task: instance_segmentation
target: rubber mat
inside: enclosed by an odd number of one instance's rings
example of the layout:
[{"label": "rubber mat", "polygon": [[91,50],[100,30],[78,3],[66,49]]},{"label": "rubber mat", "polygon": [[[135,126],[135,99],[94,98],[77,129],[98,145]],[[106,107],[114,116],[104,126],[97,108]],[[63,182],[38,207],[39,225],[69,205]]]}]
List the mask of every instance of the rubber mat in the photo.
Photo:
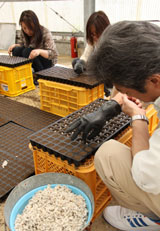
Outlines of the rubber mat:
[{"label": "rubber mat", "polygon": [[78,75],[72,70],[74,69],[68,68],[55,66],[35,73],[37,77],[42,79],[64,83],[81,87],[90,88],[90,89],[95,87],[99,85],[101,82],[97,80],[95,76],[90,76],[84,73],[80,75]]},{"label": "rubber mat", "polygon": [[34,132],[30,130],[22,127],[12,122],[7,123],[7,124],[0,127],[0,197],[2,197],[20,182],[33,173],[34,173],[34,166],[32,153],[28,146],[28,141],[27,137],[33,133]]},{"label": "rubber mat", "polygon": [[13,121],[21,125],[34,131],[37,131],[56,121],[60,119],[61,117],[41,110],[37,108],[18,102],[12,100],[8,98],[2,97],[0,97],[0,104],[1,112],[0,114],[2,119],[10,121]]},{"label": "rubber mat", "polygon": [[124,129],[130,124],[130,117],[121,112],[119,115],[107,121],[100,134],[91,140],[87,140],[86,145],[82,140],[80,135],[75,141],[71,141],[71,137],[72,133],[66,133],[65,131],[72,122],[83,115],[95,111],[99,107],[106,101],[102,99],[99,99],[71,114],[64,118],[63,118],[56,122],[39,131],[35,133],[29,137],[32,145],[42,149],[46,152],[53,154],[57,157],[59,157],[63,160],[67,160],[69,164],[73,163],[77,166],[79,166],[88,158],[93,155],[99,146],[104,142],[116,136]]},{"label": "rubber mat", "polygon": [[12,68],[23,65],[29,63],[33,62],[32,61],[31,59],[20,57],[11,56],[7,55],[9,56],[5,55],[0,55],[0,66],[12,67]]}]

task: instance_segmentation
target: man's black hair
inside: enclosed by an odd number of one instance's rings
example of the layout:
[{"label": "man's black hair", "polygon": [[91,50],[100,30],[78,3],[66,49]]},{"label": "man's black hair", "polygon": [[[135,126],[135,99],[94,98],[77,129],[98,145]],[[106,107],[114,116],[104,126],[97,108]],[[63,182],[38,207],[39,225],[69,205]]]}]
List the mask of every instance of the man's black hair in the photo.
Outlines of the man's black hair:
[{"label": "man's black hair", "polygon": [[140,92],[145,93],[145,85],[146,79],[155,74],[160,74],[160,27],[154,24],[144,21],[123,21],[117,23],[113,25],[108,26],[102,34],[95,51],[91,57],[88,62],[88,68],[92,74],[96,75],[98,79],[102,79],[106,85],[111,81],[113,84],[117,84],[124,87],[134,89]]}]

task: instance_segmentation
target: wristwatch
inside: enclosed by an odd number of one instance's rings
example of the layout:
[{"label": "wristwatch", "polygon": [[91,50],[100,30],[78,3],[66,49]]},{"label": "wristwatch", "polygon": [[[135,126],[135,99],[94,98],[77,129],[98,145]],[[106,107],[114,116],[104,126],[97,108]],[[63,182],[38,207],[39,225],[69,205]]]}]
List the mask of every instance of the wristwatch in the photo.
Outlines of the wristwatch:
[{"label": "wristwatch", "polygon": [[148,125],[149,123],[149,122],[148,118],[144,115],[136,115],[132,116],[131,120],[131,124],[132,126],[132,122],[135,120],[143,120],[147,122]]}]

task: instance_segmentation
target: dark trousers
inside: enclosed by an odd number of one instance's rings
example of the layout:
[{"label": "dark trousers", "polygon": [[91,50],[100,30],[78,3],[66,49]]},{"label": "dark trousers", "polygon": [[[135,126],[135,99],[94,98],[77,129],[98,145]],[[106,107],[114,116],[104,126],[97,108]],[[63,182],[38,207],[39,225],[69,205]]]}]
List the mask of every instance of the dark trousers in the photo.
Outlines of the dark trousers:
[{"label": "dark trousers", "polygon": [[[40,71],[44,69],[50,68],[52,65],[52,61],[43,57],[39,55],[35,58],[34,58],[32,63],[32,67],[36,73],[37,72]],[[28,58],[30,54],[30,53],[33,49],[34,48],[20,47],[15,47],[12,52],[12,55],[15,56],[23,57]]]}]

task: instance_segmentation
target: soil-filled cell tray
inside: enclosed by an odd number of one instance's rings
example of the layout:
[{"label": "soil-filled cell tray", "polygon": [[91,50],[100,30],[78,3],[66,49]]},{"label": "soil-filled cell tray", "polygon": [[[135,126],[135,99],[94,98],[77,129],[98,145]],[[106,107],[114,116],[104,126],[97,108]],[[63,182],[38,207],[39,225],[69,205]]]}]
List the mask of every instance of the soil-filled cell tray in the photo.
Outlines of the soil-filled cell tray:
[{"label": "soil-filled cell tray", "polygon": [[43,128],[56,121],[60,119],[62,117],[46,112],[41,110],[37,108],[32,108],[31,106],[31,108],[27,113],[22,116],[15,118],[14,121],[19,124],[34,131],[37,131]]},{"label": "soil-filled cell tray", "polygon": [[4,119],[0,117],[0,127],[9,122],[9,120]]},{"label": "soil-filled cell tray", "polygon": [[67,160],[69,164],[73,163],[77,166],[81,165],[86,159],[93,155],[99,146],[104,142],[116,136],[124,129],[130,124],[130,117],[126,115],[122,112],[118,115],[106,122],[106,123],[99,135],[91,140],[87,140],[85,145],[81,138],[80,134],[75,141],[71,141],[71,137],[72,133],[67,133],[65,132],[69,125],[76,119],[80,117],[85,114],[92,112],[96,110],[106,101],[102,99],[99,99],[86,106],[62,119],[33,134],[29,138],[32,145],[41,148],[51,154],[53,154],[57,157],[59,157],[63,160]]},{"label": "soil-filled cell tray", "polygon": [[38,72],[36,72],[36,76],[39,78],[51,81],[55,81],[58,82],[72,85],[81,87],[90,88],[90,89],[95,87],[99,85],[101,82],[97,80],[95,76],[91,76],[86,73],[80,74],[82,75],[78,75],[70,68],[61,67],[57,66],[55,66]]},{"label": "soil-filled cell tray", "polygon": [[7,55],[9,56],[5,55],[0,55],[0,66],[12,67],[12,68],[26,64],[31,63],[32,61],[31,59],[20,57],[11,56]]},{"label": "soil-filled cell tray", "polygon": [[2,97],[0,97],[0,101],[1,115],[2,119],[6,120],[13,121],[16,123],[20,124],[20,125],[25,127],[34,131],[37,131],[60,119],[61,117],[41,110],[37,108],[18,102],[12,100],[8,98]]},{"label": "soil-filled cell tray", "polygon": [[27,113],[28,113],[28,112],[32,107],[22,103],[18,102],[17,102],[6,97],[0,96],[0,113],[1,117],[5,119],[14,121],[14,119],[20,116],[22,116]]},{"label": "soil-filled cell tray", "polygon": [[5,125],[1,127],[0,128],[0,176],[1,174],[0,181],[0,197],[2,197],[20,182],[33,173],[34,173],[34,166],[32,153],[30,149],[28,147],[28,142],[29,144],[27,137],[33,133],[33,131],[31,131],[18,125],[13,123],[14,122],[10,122]]}]

